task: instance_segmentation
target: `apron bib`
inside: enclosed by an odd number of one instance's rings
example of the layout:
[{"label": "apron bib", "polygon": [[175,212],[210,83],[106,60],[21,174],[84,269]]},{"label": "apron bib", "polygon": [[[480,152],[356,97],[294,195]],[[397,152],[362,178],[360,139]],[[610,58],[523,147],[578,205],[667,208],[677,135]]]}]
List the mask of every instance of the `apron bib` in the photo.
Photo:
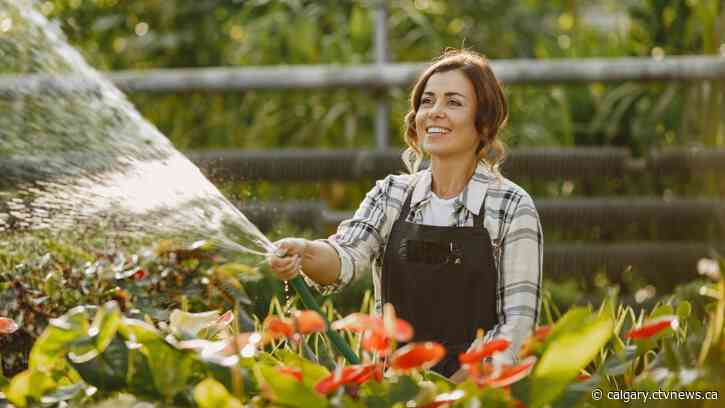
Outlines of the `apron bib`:
[{"label": "apron bib", "polygon": [[458,355],[466,350],[475,338],[477,329],[491,330],[497,322],[496,305],[497,272],[495,267],[493,249],[488,231],[484,227],[485,199],[472,227],[450,227],[415,224],[405,221],[410,210],[411,192],[407,196],[399,217],[394,224],[383,256],[382,279],[382,292],[383,302],[392,303],[399,317],[405,319],[413,325],[415,333],[413,341],[436,341],[446,346],[447,354],[432,370],[448,377],[460,368]]}]

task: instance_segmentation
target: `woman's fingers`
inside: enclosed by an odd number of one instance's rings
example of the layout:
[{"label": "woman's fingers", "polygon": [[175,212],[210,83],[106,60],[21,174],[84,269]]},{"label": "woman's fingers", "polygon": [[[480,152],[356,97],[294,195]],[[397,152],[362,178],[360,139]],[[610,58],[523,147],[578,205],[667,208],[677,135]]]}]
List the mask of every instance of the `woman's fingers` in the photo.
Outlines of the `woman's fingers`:
[{"label": "woman's fingers", "polygon": [[301,263],[300,261],[301,259],[297,256],[293,256],[282,258],[271,256],[269,262],[272,272],[280,279],[284,280],[288,280],[292,278],[298,274],[299,268]]}]

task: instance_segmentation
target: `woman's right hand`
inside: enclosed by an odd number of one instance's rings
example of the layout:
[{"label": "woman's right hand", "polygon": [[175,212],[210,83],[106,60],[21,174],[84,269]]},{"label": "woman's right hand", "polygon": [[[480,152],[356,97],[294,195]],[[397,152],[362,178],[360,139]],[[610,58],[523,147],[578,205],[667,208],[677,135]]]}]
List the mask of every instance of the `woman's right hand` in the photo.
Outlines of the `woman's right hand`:
[{"label": "woman's right hand", "polygon": [[280,280],[290,280],[299,274],[300,268],[307,246],[307,240],[302,238],[285,238],[273,243],[280,251],[285,253],[285,257],[279,257],[275,255],[267,255],[267,261],[273,274]]}]

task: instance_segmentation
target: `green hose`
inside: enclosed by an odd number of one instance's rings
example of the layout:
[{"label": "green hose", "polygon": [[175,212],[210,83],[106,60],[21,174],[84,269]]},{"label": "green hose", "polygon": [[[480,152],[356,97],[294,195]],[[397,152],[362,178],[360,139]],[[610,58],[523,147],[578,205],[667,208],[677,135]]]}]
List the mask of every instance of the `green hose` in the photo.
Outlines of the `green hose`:
[{"label": "green hose", "polygon": [[312,295],[302,276],[298,275],[288,282],[292,286],[302,299],[303,303],[307,308],[315,311],[321,315],[325,321],[326,327],[327,327],[326,334],[340,354],[342,354],[350,364],[359,364],[360,362],[359,358],[354,353],[350,347],[340,334],[331,329],[330,325],[320,307]]}]

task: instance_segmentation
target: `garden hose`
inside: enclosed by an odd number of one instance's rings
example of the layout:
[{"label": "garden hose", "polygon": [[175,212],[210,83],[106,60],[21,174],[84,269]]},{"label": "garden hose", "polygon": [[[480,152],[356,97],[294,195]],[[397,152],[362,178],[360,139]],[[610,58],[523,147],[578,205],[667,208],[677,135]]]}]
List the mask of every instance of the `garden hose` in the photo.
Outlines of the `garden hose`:
[{"label": "garden hose", "polygon": [[303,302],[306,307],[319,313],[323,318],[327,327],[326,334],[335,347],[346,359],[351,364],[359,364],[359,359],[354,353],[350,347],[340,334],[331,328],[320,307],[312,295],[307,285],[302,277],[298,275],[288,282],[300,296]]},{"label": "garden hose", "polygon": [[[305,307],[315,311],[320,314],[324,321],[327,329],[326,334],[339,353],[343,355],[349,364],[359,364],[360,360],[340,334],[332,329],[329,321],[328,321],[303,278],[300,273],[292,279],[288,281],[289,285],[293,287],[296,292],[300,297]],[[287,256],[285,252],[279,252],[275,255],[281,257]]]}]

